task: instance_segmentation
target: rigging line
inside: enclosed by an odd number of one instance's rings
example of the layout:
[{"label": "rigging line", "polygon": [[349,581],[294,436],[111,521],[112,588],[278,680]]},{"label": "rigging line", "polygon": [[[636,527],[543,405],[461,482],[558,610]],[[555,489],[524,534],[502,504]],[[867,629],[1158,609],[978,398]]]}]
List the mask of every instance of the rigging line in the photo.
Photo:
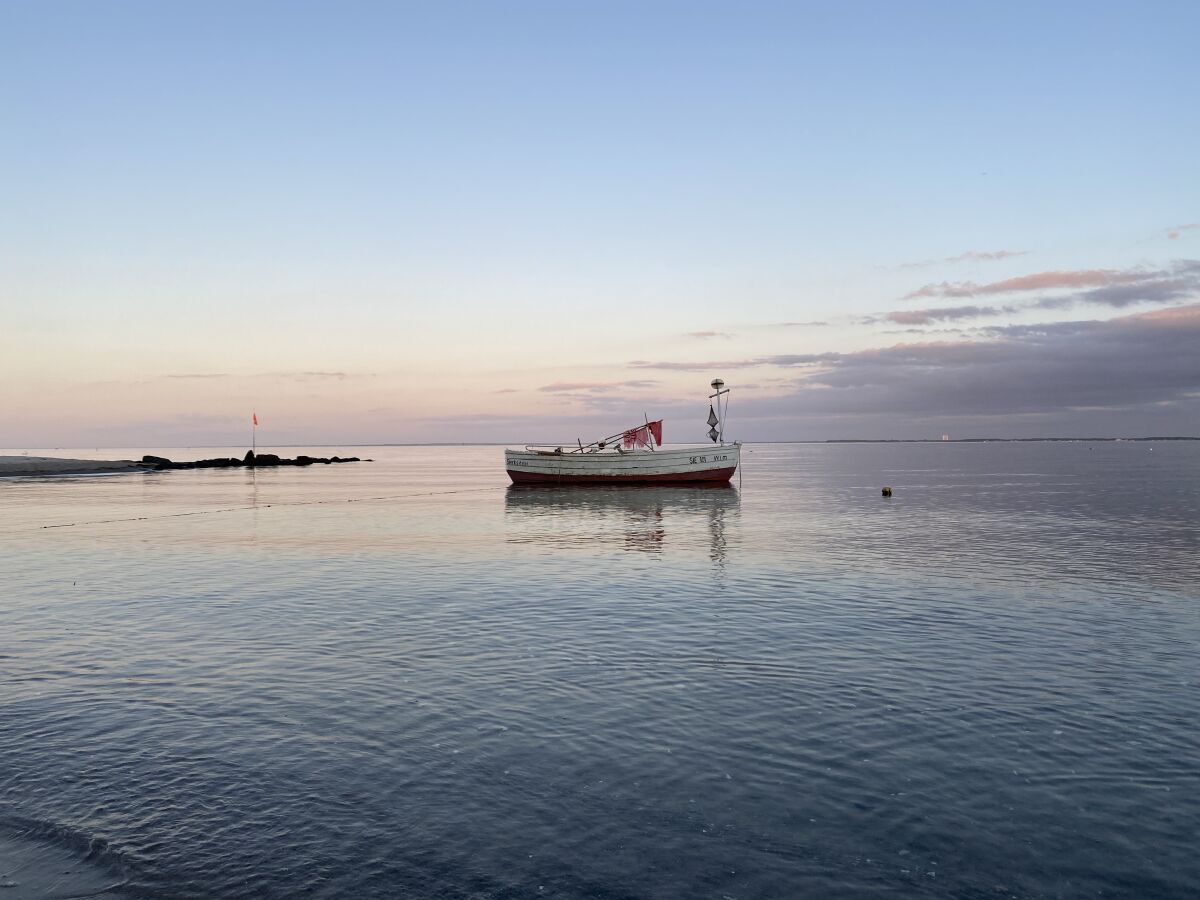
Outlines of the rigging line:
[{"label": "rigging line", "polygon": [[6,534],[16,534],[53,529],[158,520],[281,507],[291,507],[369,502],[503,490],[507,489],[507,484],[481,488],[421,492],[395,495],[270,503],[152,515],[68,523],[55,523],[28,528],[0,532]]}]

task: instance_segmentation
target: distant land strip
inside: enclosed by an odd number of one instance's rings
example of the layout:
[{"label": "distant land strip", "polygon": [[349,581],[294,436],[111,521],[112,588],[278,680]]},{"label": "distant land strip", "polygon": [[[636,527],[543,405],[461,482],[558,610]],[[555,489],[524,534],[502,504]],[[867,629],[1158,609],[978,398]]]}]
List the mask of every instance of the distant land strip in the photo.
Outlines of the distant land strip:
[{"label": "distant land strip", "polygon": [[[1200,436],[1151,436],[1149,437],[1036,437],[1022,438],[999,438],[995,437],[950,439],[930,438],[904,439],[828,439],[820,443],[977,443],[1000,442],[1152,442],[1175,441],[1200,441]],[[746,442],[750,443],[765,443],[763,442]]]}]

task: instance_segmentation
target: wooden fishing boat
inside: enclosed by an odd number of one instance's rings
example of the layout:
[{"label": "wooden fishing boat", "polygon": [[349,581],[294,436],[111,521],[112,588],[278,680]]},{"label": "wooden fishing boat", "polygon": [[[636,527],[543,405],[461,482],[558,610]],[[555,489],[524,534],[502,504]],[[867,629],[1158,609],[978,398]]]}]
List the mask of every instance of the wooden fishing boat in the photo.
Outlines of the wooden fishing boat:
[{"label": "wooden fishing boat", "polygon": [[662,439],[662,420],[650,421],[586,445],[578,439],[575,447],[536,445],[527,445],[521,450],[505,449],[506,471],[514,484],[616,484],[728,484],[740,463],[740,442],[726,443],[723,438],[723,398],[727,408],[728,392],[720,378],[712,381],[716,410],[710,402],[709,436],[715,445],[664,449]]}]

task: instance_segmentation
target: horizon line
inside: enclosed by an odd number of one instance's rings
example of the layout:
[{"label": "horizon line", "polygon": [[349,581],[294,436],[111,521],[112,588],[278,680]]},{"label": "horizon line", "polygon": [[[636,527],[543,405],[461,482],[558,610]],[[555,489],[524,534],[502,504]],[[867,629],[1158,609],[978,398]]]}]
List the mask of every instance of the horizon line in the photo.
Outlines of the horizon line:
[{"label": "horizon line", "polygon": [[[835,438],[800,440],[750,440],[725,442],[754,445],[876,443],[986,443],[991,442],[1010,443],[1033,442],[1141,442],[1164,441],[1200,441],[1200,435],[1159,435],[1137,436],[1122,435],[1077,437],[1063,436],[1035,437],[1001,437],[997,436],[945,439],[939,437],[919,438]],[[361,448],[378,447],[449,447],[456,446],[489,447],[525,446],[529,441],[498,441],[476,442],[454,441],[429,441],[425,442],[383,442],[349,443],[334,442],[274,443],[267,446],[282,448],[345,447]],[[234,444],[182,444],[178,445],[160,445],[154,449],[186,450],[191,449],[227,449],[241,446]],[[65,445],[51,446],[28,445],[20,448],[10,447],[1,450],[21,450],[27,453],[31,450],[84,450],[90,447]],[[95,451],[103,450],[134,449],[129,445],[93,445],[89,448]]]}]

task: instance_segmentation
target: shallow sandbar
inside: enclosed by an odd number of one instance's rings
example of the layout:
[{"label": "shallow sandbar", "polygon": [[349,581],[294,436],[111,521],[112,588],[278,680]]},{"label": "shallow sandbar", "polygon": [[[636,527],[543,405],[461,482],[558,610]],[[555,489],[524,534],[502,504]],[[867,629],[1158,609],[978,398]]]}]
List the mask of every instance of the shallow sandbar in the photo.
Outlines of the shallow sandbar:
[{"label": "shallow sandbar", "polygon": [[147,467],[140,463],[129,460],[89,460],[26,456],[0,456],[0,477],[25,476],[39,476],[103,474],[138,471],[144,471]]}]

